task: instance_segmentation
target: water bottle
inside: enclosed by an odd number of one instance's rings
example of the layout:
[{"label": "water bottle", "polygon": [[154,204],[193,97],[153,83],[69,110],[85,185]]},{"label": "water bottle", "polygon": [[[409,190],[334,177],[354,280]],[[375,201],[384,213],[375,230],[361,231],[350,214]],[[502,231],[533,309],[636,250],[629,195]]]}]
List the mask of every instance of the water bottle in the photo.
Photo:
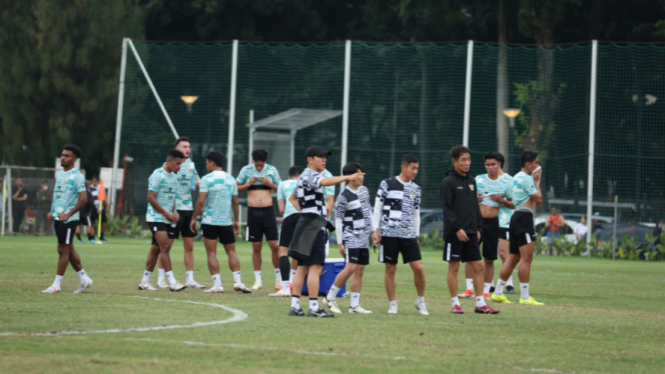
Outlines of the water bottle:
[{"label": "water bottle", "polygon": [[196,183],[198,180],[198,174],[195,172],[194,172],[190,187],[192,191],[195,191],[196,189]]}]

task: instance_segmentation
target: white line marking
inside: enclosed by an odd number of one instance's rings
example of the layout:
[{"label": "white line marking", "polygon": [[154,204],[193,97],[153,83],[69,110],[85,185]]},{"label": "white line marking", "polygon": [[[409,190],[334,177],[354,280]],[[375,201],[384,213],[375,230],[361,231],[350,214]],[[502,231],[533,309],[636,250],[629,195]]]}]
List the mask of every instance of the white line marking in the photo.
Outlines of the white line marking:
[{"label": "white line marking", "polygon": [[192,341],[174,341],[145,338],[127,338],[124,340],[141,341],[167,343],[172,344],[172,343],[196,346],[224,347],[231,348],[274,351],[285,351],[293,353],[308,355],[328,356],[339,357],[359,357],[396,360],[406,360],[409,358],[402,356],[372,355],[366,354],[352,354],[341,352],[310,351],[301,349],[285,349],[273,347],[236,344],[209,343]]},{"label": "white line marking", "polygon": [[561,373],[565,373],[562,371],[560,371],[552,369],[547,369],[531,368],[527,368],[515,367],[515,369],[522,371],[534,372],[549,373],[556,373],[554,374]]},{"label": "white line marking", "polygon": [[41,336],[39,337],[50,336],[80,335],[93,334],[106,334],[126,332],[139,332],[191,328],[201,327],[243,321],[249,316],[242,311],[219,304],[181,300],[154,298],[135,296],[126,296],[126,297],[139,299],[160,301],[192,304],[209,306],[226,310],[233,314],[230,318],[223,320],[207,322],[199,322],[187,325],[177,325],[133,328],[123,329],[96,330],[84,331],[65,331],[50,333],[29,333],[25,334],[9,332],[0,332],[0,336]]}]

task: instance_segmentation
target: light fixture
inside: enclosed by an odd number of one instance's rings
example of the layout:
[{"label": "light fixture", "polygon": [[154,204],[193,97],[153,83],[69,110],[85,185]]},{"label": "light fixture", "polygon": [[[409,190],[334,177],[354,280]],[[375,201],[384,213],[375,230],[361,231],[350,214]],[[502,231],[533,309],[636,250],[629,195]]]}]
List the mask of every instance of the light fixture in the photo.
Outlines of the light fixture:
[{"label": "light fixture", "polygon": [[521,109],[515,108],[508,108],[504,110],[503,109],[503,114],[510,119],[510,127],[513,128],[515,127],[515,120],[517,116],[521,113]]},{"label": "light fixture", "polygon": [[187,105],[187,108],[188,112],[191,112],[192,106],[198,99],[199,98],[198,96],[190,95],[184,95],[180,97],[183,102]]}]

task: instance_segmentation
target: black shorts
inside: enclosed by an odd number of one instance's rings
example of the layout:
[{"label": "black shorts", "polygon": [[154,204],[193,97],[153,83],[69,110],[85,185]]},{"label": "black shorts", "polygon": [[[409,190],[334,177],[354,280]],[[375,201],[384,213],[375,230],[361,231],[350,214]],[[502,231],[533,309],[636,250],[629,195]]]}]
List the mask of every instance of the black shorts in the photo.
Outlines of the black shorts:
[{"label": "black shorts", "polygon": [[279,246],[288,248],[290,244],[294,231],[300,217],[300,213],[295,213],[290,215],[285,219],[283,220],[279,237]]},{"label": "black shorts", "polygon": [[196,236],[196,230],[190,230],[190,223],[193,215],[193,211],[186,210],[178,211],[179,219],[176,225],[176,227],[171,230],[170,234],[170,238],[177,239],[181,236],[179,235],[182,234],[183,238],[192,238]]},{"label": "black shorts", "polygon": [[260,208],[248,207],[248,215],[245,240],[248,242],[262,242],[264,233],[267,241],[274,241],[278,240],[277,225],[273,207],[264,207]]},{"label": "black shorts", "polygon": [[[99,218],[99,212],[94,210],[90,216],[90,218],[93,224],[97,222]],[[102,211],[101,215],[101,219],[102,223],[107,223],[108,221],[106,211]]]},{"label": "black shorts", "polygon": [[511,239],[509,253],[519,255],[520,253],[519,249],[520,247],[535,241],[535,236],[533,214],[530,212],[517,209],[511,218],[509,231],[509,235]]},{"label": "black shorts", "polygon": [[155,238],[155,233],[159,231],[163,231],[168,233],[167,234],[169,239],[173,239],[172,234],[169,230],[173,230],[173,225],[169,222],[166,223],[162,222],[147,222],[147,224],[151,232],[152,236],[152,244],[154,245],[158,245],[158,244]]},{"label": "black shorts", "polygon": [[379,258],[379,262],[393,264],[398,264],[398,256],[401,252],[404,265],[405,264],[411,262],[422,260],[419,245],[417,239],[413,238],[387,237],[382,237]]},{"label": "black shorts", "polygon": [[218,226],[214,225],[202,224],[201,227],[204,239],[215,240],[219,239],[219,242],[224,245],[235,243],[235,236],[232,226]]},{"label": "black shorts", "polygon": [[346,248],[346,262],[349,263],[361,265],[369,265],[369,248]]},{"label": "black shorts", "polygon": [[92,216],[89,216],[87,212],[82,212],[81,210],[80,215],[80,219],[79,224],[82,226],[91,226],[95,223],[94,222],[91,217]]},{"label": "black shorts", "polygon": [[72,244],[72,240],[76,230],[76,228],[79,224],[80,221],[72,221],[68,223],[60,222],[62,221],[54,220],[54,226],[58,240],[58,244],[70,245]]},{"label": "black shorts", "polygon": [[320,230],[314,242],[312,252],[308,260],[304,261],[298,260],[298,266],[309,266],[319,264],[324,264],[326,257],[326,246],[329,237],[327,232],[325,228]]},{"label": "black shorts", "polygon": [[499,219],[497,217],[493,218],[483,218],[483,226],[481,234],[480,243],[482,243],[483,249],[482,254],[483,258],[494,261],[498,259],[498,242],[500,235]]},{"label": "black shorts", "polygon": [[510,241],[510,239],[509,228],[500,228],[499,231],[500,232],[499,239]]},{"label": "black shorts", "polygon": [[481,261],[481,257],[477,235],[466,233],[470,241],[465,242],[461,242],[457,237],[456,233],[452,233],[444,235],[445,246],[443,256],[443,261],[460,261],[464,262]]}]

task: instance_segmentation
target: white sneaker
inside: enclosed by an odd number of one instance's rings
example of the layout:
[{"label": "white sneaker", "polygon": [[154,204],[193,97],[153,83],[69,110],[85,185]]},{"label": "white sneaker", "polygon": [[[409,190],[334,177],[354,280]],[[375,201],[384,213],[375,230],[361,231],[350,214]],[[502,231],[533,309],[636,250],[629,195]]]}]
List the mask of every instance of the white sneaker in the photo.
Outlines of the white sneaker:
[{"label": "white sneaker", "polygon": [[194,288],[203,289],[207,287],[205,286],[200,284],[195,281],[192,281],[187,283],[184,285],[188,288]]},{"label": "white sneaker", "polygon": [[330,301],[325,297],[322,298],[322,302],[328,309],[329,307],[330,311],[336,314],[340,314],[342,313],[338,306],[336,302],[336,300]]},{"label": "white sneaker", "polygon": [[427,310],[427,304],[423,302],[420,302],[416,301],[415,306],[416,309],[419,310],[420,314],[423,315],[428,316],[429,314],[429,312]]},{"label": "white sneaker", "polygon": [[215,287],[214,286],[209,289],[203,291],[203,292],[208,293],[223,293],[224,291],[224,290],[223,286]]},{"label": "white sneaker", "polygon": [[160,278],[159,280],[158,278],[157,286],[160,288],[169,288],[169,287],[164,278]]},{"label": "white sneaker", "polygon": [[85,290],[91,286],[92,286],[93,282],[92,279],[88,278],[86,281],[82,281],[79,286],[79,289],[73,292],[76,294],[84,293]]},{"label": "white sneaker", "polygon": [[251,290],[255,291],[261,289],[263,287],[262,282],[255,282],[253,286],[252,285]]},{"label": "white sneaker", "polygon": [[397,305],[390,305],[388,310],[388,314],[397,314],[398,310],[398,309]]},{"label": "white sneaker", "polygon": [[238,292],[247,293],[251,293],[253,292],[242,283],[235,283],[233,287],[234,290]]},{"label": "white sneaker", "polygon": [[176,282],[170,286],[169,289],[172,291],[177,292],[182,290],[186,288],[186,286],[179,283],[180,282]]},{"label": "white sneaker", "polygon": [[140,290],[154,291],[158,291],[158,289],[153,286],[149,283],[141,283],[138,288]]},{"label": "white sneaker", "polygon": [[44,293],[59,293],[61,292],[60,288],[54,287],[56,286],[51,285],[46,289],[41,292]]},{"label": "white sneaker", "polygon": [[349,308],[349,313],[354,314],[372,314],[372,311],[367,310],[363,308],[360,305],[355,308]]},{"label": "white sneaker", "polygon": [[283,289],[279,291],[268,295],[270,297],[291,297],[292,295],[289,289]]}]

